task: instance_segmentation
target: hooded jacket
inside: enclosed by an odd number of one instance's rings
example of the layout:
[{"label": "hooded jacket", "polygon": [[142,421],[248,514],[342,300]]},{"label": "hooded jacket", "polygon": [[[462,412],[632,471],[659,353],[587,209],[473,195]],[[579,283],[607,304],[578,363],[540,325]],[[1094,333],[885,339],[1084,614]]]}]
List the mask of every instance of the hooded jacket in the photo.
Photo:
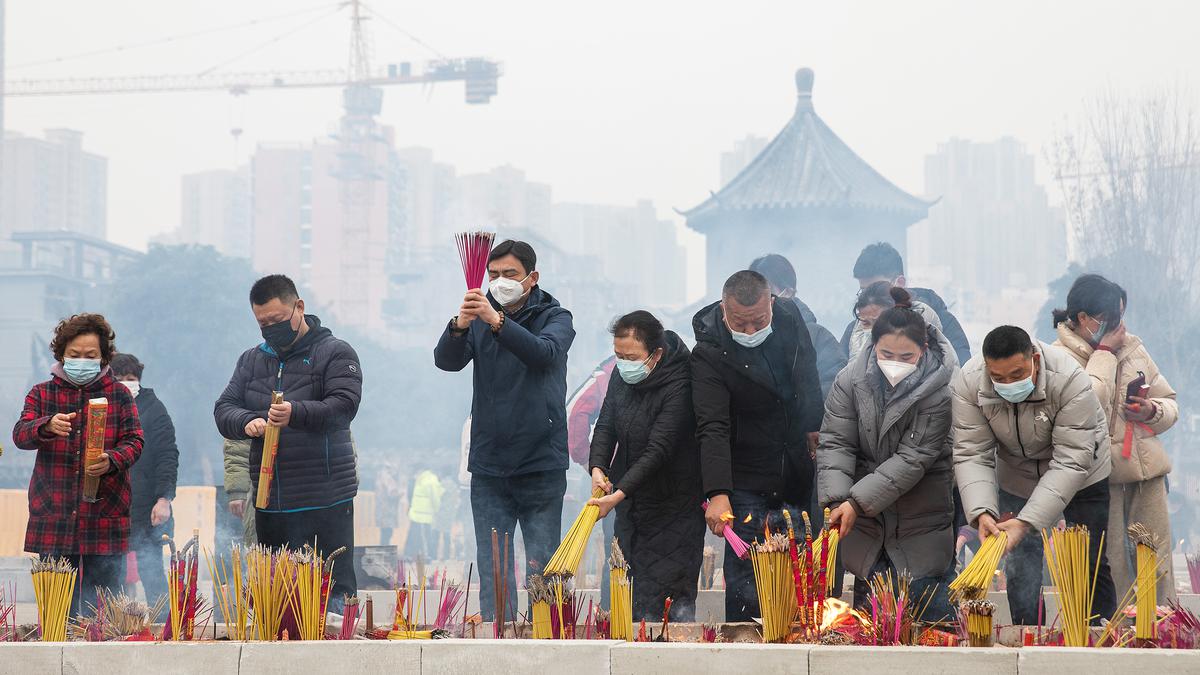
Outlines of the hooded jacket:
[{"label": "hooded jacket", "polygon": [[[720,302],[709,305],[696,314],[692,322],[697,341],[691,357],[693,398],[700,451],[703,490],[706,496],[730,492],[735,488],[776,495],[792,504],[808,504],[813,487],[813,465],[806,434],[819,431],[822,414],[822,399],[811,338],[794,302],[775,297],[773,307],[773,333],[764,344],[752,350],[736,344],[725,322]],[[775,345],[790,357],[791,372],[776,374],[766,371],[756,350],[766,349],[772,340],[783,342]],[[786,398],[775,385],[775,376],[790,376],[791,396]]]},{"label": "hooded jacket", "polygon": [[892,390],[880,370],[874,348],[865,349],[839,375],[828,399],[817,456],[819,501],[822,507],[834,507],[850,498],[860,514],[852,534],[840,543],[841,561],[858,577],[867,577],[885,549],[892,564],[918,578],[944,573],[954,554],[953,472],[950,441],[951,419],[950,381],[957,364],[951,345],[936,327],[928,326],[928,348],[914,371]]},{"label": "hooded jacket", "polygon": [[960,491],[967,520],[973,524],[984,511],[998,517],[998,489],[1028,500],[1018,517],[1037,529],[1051,527],[1079,490],[1108,478],[1110,472],[1109,439],[1104,413],[1087,374],[1067,351],[1034,341],[1034,350],[1040,359],[1035,389],[1023,403],[1010,403],[996,393],[982,356],[974,358],[953,378],[954,457],[956,481]]},{"label": "hooded jacket", "polygon": [[[170,500],[175,498],[179,458],[173,423],[167,409],[151,388],[142,387],[135,399],[144,437],[144,448],[138,460],[129,471],[132,491],[131,516],[134,536],[158,535],[169,529],[169,522],[152,529],[150,523],[150,514],[154,505],[160,498]],[[162,543],[154,536],[149,540],[153,543]]]},{"label": "hooded jacket", "polygon": [[[214,415],[220,434],[230,440],[248,439],[244,426],[256,418],[266,419],[273,391],[280,391],[293,406],[289,425],[281,430],[266,512],[288,512],[324,508],[351,501],[357,493],[358,483],[350,425],[357,413],[361,398],[362,374],[358,357],[351,345],[337,338],[313,315],[304,316],[310,330],[290,349],[281,355],[264,343],[243,353],[226,388],[215,404]],[[257,496],[264,439],[254,438],[250,448],[249,471],[254,490],[250,498]]]},{"label": "hooded jacket", "polygon": [[[957,361],[960,366],[967,363],[971,357],[970,343],[960,323],[940,296],[931,289],[921,288],[906,288],[914,301],[914,309],[920,311],[927,322],[937,326],[953,347]],[[851,336],[858,322],[853,320],[844,331],[841,343],[844,349],[848,349],[851,342]],[[936,321],[918,307],[918,303],[925,306],[936,317]]]},{"label": "hooded jacket", "polygon": [[[1096,349],[1062,322],[1057,328],[1058,338],[1054,344],[1071,354],[1088,374],[1107,419],[1112,459],[1111,482],[1120,484],[1143,481],[1167,475],[1172,469],[1171,461],[1158,437],[1170,429],[1178,420],[1179,410],[1175,392],[1148,353],[1139,337],[1127,333],[1125,343],[1117,354]],[[1128,386],[1140,373],[1144,373],[1149,387],[1149,398],[1155,405],[1155,415],[1142,425],[1133,425],[1129,458],[1123,455],[1128,424],[1122,411]]]},{"label": "hooded jacket", "polygon": [[[473,391],[468,471],[482,476],[503,477],[568,468],[566,409],[566,377],[568,352],[575,335],[571,314],[548,293],[535,285],[522,309],[506,317],[499,334],[481,321],[473,321],[465,333],[456,335],[447,324],[434,351],[435,365],[441,370],[458,372],[474,361]],[[504,311],[488,292],[487,298],[498,311]]]}]

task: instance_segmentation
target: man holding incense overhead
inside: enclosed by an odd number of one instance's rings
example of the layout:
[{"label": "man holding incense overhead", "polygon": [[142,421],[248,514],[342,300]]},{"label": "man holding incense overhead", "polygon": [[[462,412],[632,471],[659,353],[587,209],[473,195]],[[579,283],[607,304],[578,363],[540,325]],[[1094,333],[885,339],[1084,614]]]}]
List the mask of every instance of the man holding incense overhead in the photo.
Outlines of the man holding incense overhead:
[{"label": "man holding incense overhead", "polygon": [[[693,401],[696,417],[703,488],[709,504],[705,516],[712,533],[720,535],[729,521],[743,541],[762,538],[765,523],[775,532],[783,529],[782,509],[787,509],[798,526],[812,498],[814,466],[813,455],[824,410],[815,353],[805,321],[792,301],[772,296],[766,279],[757,272],[745,270],[733,274],[724,285],[721,300],[703,309],[692,319],[697,342],[691,358]],[[725,551],[726,621],[748,621],[759,612],[751,562],[737,558]]]},{"label": "man holding incense overhead", "polygon": [[[1110,449],[1106,418],[1088,376],[1071,355],[1055,347],[1033,342],[1025,330],[1011,326],[1000,326],[985,337],[982,357],[974,357],[953,378],[954,465],[967,520],[978,529],[981,541],[998,532],[1006,532],[1008,551],[1005,566],[1013,623],[1020,625],[1038,624],[1043,555],[1042,530],[1055,526],[1061,513],[1070,525],[1086,525],[1090,534],[1090,578],[1096,577],[1093,612],[1107,620],[1116,609],[1115,590],[1101,538],[1106,533],[1109,510]],[[1111,533],[1117,542],[1124,540],[1125,532]]]},{"label": "man holding incense overhead", "polygon": [[[442,370],[456,372],[474,362],[472,415],[468,464],[480,586],[480,603],[483,620],[492,620],[496,612],[491,550],[492,530],[504,541],[505,532],[514,537],[518,523],[523,535],[529,573],[540,573],[555,551],[561,531],[561,514],[568,466],[566,409],[566,357],[575,335],[571,313],[540,287],[534,248],[523,241],[502,241],[488,256],[489,289],[469,289],[456,316],[449,321],[434,351],[435,365]],[[505,571],[511,591],[506,612],[512,617],[516,608],[516,575],[511,566]],[[511,537],[506,559],[514,560]]]},{"label": "man holding incense overhead", "polygon": [[[250,305],[265,341],[243,353],[226,388],[216,403],[214,413],[219,432],[227,439],[252,439],[249,463],[253,491],[247,498],[254,500],[259,489],[263,450],[263,437],[268,425],[281,428],[266,507],[255,511],[255,522],[259,543],[274,547],[284,546],[297,550],[310,543],[325,557],[344,546],[348,551],[334,562],[330,609],[340,614],[344,596],[356,595],[356,579],[352,561],[354,542],[353,500],[359,486],[350,426],[359,408],[363,376],[355,349],[335,336],[316,316],[305,314],[305,307],[292,280],[282,274],[260,278],[250,290]],[[274,391],[283,392],[283,403],[271,404]]]}]

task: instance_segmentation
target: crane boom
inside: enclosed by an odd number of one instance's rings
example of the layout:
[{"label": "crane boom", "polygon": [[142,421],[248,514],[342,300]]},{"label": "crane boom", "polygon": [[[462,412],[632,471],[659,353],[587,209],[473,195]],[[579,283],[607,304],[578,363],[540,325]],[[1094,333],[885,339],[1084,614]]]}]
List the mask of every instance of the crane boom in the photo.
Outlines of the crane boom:
[{"label": "crane boom", "polygon": [[86,78],[64,78],[33,80],[9,80],[5,85],[3,95],[7,97],[62,96],[69,95],[154,93],[208,91],[227,91],[234,94],[242,94],[255,90],[336,87],[355,85],[378,86],[463,81],[466,87],[466,102],[473,104],[487,103],[496,94],[501,68],[499,63],[484,58],[465,58],[433,61],[427,64],[422,73],[412,73],[409,63],[393,64],[384,69],[371,70],[365,79],[354,78],[344,70],[278,71],[229,73],[126,76]]}]

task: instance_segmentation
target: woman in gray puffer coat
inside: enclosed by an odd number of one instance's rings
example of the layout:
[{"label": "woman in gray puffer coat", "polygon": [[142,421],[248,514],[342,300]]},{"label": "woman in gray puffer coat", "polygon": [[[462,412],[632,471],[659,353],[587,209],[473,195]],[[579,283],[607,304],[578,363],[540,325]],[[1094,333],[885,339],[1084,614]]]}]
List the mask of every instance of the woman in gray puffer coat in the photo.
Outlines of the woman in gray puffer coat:
[{"label": "woman in gray puffer coat", "polygon": [[907,291],[895,286],[890,292],[896,303],[873,323],[871,349],[864,349],[838,376],[827,400],[817,456],[819,501],[831,510],[830,526],[838,526],[842,539],[839,550],[844,567],[855,575],[854,604],[861,607],[868,601],[868,579],[878,573],[908,573],[913,579],[912,598],[933,594],[921,619],[935,621],[953,616],[946,589],[953,573],[954,549],[951,442],[951,376],[957,364],[953,349],[943,335],[913,310]]}]

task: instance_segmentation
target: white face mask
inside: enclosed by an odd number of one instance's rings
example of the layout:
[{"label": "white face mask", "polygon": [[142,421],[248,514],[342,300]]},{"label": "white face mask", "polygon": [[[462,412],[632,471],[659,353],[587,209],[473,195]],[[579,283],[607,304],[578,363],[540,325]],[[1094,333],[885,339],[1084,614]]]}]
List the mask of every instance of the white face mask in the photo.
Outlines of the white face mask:
[{"label": "white face mask", "polygon": [[133,397],[136,398],[140,390],[140,381],[120,381],[130,392]]},{"label": "white face mask", "polygon": [[877,362],[880,369],[893,388],[915,371],[917,367],[917,365],[903,362],[886,360],[878,360]]},{"label": "white face mask", "polygon": [[525,294],[523,283],[524,280],[529,278],[529,274],[527,277],[519,281],[502,277],[499,277],[489,283],[489,290],[492,296],[497,302],[503,306],[508,306],[513,304],[520,300]]}]

